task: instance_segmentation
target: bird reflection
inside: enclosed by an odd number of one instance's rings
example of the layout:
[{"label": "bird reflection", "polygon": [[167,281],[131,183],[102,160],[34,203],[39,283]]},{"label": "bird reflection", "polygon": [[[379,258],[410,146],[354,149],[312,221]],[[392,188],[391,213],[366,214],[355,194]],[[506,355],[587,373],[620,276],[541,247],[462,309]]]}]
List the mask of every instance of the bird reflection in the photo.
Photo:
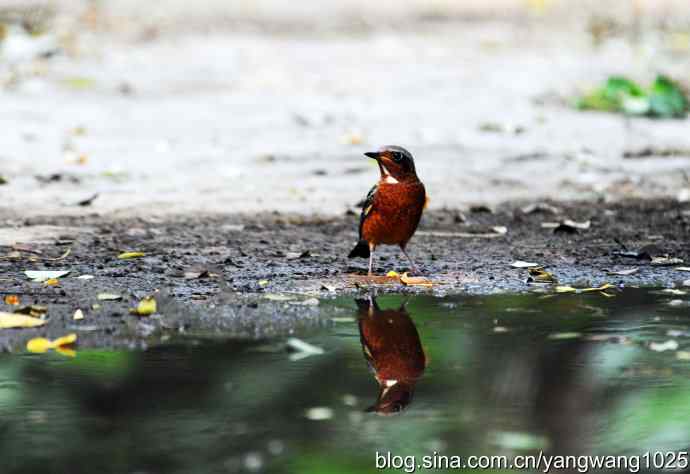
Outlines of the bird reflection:
[{"label": "bird reflection", "polygon": [[381,310],[373,296],[368,299],[356,299],[358,307],[358,322],[363,353],[379,385],[379,393],[375,404],[367,410],[386,415],[397,413],[406,408],[411,402],[417,380],[422,376],[426,365],[426,357],[415,325],[405,307],[404,303],[397,309]]}]

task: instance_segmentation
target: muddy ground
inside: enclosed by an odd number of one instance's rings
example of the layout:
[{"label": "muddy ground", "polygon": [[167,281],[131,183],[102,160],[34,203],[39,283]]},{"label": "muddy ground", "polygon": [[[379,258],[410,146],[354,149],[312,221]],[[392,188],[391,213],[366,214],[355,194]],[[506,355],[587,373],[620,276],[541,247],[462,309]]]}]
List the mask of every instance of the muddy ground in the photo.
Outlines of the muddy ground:
[{"label": "muddy ground", "polygon": [[[145,345],[181,335],[264,337],[327,323],[332,315],[319,314],[317,299],[369,291],[485,294],[498,292],[553,291],[551,286],[526,284],[527,271],[509,266],[517,260],[539,263],[557,276],[560,283],[577,287],[597,286],[606,282],[622,286],[679,286],[690,275],[671,266],[654,266],[647,260],[618,255],[625,245],[630,252],[651,245],[651,254],[664,254],[690,262],[687,244],[690,224],[690,204],[658,200],[612,204],[551,203],[559,213],[553,214],[553,209],[525,214],[523,205],[506,205],[495,209],[477,208],[469,211],[439,210],[427,212],[410,248],[423,274],[434,282],[433,288],[407,287],[397,282],[366,279],[366,260],[345,258],[354,241],[358,217],[352,213],[339,217],[309,217],[271,213],[252,217],[227,215],[181,217],[161,219],[114,219],[90,216],[16,218],[5,214],[3,222],[0,271],[3,294],[19,295],[22,305],[34,303],[48,306],[48,323],[44,328],[3,331],[0,339],[5,349],[20,348],[29,337],[39,334],[54,336],[77,330],[84,345]],[[377,251],[376,273],[408,271],[407,264],[393,247]],[[71,271],[56,287],[28,281],[22,271],[39,269]],[[140,298],[157,292],[159,315],[140,317],[128,313]],[[590,229],[569,233],[542,227],[542,223],[559,221],[568,218],[578,222],[592,221]],[[116,258],[123,251],[143,251],[147,256],[127,261]],[[608,275],[606,270],[616,270],[638,267],[639,271],[629,276]],[[107,292],[123,296],[122,301],[98,301],[97,294]],[[78,307],[86,314],[82,321],[71,318]],[[494,226],[506,227],[507,233],[495,236]],[[78,279],[80,275],[93,275],[93,280]],[[11,311],[17,307],[3,305],[0,310]]]}]

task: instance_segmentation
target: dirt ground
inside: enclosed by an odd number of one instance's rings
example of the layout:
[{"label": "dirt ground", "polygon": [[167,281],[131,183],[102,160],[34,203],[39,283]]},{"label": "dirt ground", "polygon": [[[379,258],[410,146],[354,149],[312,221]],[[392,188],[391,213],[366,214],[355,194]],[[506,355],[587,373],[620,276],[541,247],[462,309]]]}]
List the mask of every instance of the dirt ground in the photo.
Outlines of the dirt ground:
[{"label": "dirt ground", "polygon": [[[583,288],[609,283],[620,286],[680,286],[688,274],[668,266],[655,266],[647,260],[618,255],[618,251],[646,249],[651,256],[668,256],[690,262],[687,244],[690,225],[690,206],[667,200],[646,200],[612,204],[552,203],[555,209],[525,213],[524,206],[500,206],[495,210],[479,208],[465,214],[448,209],[428,212],[409,247],[423,274],[434,282],[433,288],[404,286],[400,283],[366,279],[366,261],[345,258],[355,240],[357,216],[325,217],[270,213],[253,217],[225,215],[176,217],[164,219],[104,219],[97,216],[20,218],[4,215],[5,228],[0,234],[2,293],[20,296],[22,305],[34,303],[49,307],[49,323],[39,330],[3,331],[2,340],[8,350],[36,333],[58,336],[71,329],[80,332],[84,344],[148,344],[185,334],[261,337],[327,323],[330,315],[319,314],[317,298],[371,291],[486,294],[502,292],[553,291],[553,286],[527,284],[527,270],[510,267],[517,259],[543,265],[558,278],[560,284]],[[383,248],[377,253],[376,270],[378,276],[392,270],[401,273],[409,269],[395,248]],[[70,270],[56,287],[28,281],[23,270]],[[128,313],[141,298],[155,293],[160,303],[159,315],[140,317]],[[542,223],[566,220],[592,223],[588,229],[570,233],[542,227]],[[144,251],[145,257],[122,261],[116,257],[123,251]],[[122,301],[99,301],[96,295],[105,292],[122,296]],[[627,276],[610,275],[606,272],[637,267],[638,272]],[[78,307],[86,316],[77,322],[71,318]],[[505,234],[495,234],[495,226],[505,227]],[[91,281],[77,278],[82,275],[93,275]],[[1,310],[15,309],[5,304]]]}]

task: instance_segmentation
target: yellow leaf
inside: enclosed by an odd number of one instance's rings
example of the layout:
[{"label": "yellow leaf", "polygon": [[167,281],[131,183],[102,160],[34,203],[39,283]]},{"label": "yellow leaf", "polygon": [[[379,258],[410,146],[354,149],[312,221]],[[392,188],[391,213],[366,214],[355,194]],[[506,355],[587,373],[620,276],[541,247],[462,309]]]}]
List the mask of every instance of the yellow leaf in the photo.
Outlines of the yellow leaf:
[{"label": "yellow leaf", "polygon": [[28,328],[46,325],[44,320],[21,314],[4,313],[0,312],[0,329],[19,328]]},{"label": "yellow leaf", "polygon": [[26,347],[28,351],[36,353],[42,353],[46,352],[53,347],[51,341],[45,338],[33,338],[27,342],[27,346]]},{"label": "yellow leaf", "polygon": [[46,280],[44,283],[44,285],[49,286],[55,286],[59,284],[59,280],[55,278],[53,278]]},{"label": "yellow leaf", "polygon": [[146,256],[144,252],[125,252],[120,254],[117,258],[122,260],[138,258]]},{"label": "yellow leaf", "polygon": [[558,286],[554,289],[558,293],[573,293],[577,292],[577,289],[569,286]]},{"label": "yellow leaf", "polygon": [[588,288],[582,289],[582,292],[602,292],[608,289],[611,289],[616,287],[612,284],[606,283],[601,286],[597,288]]},{"label": "yellow leaf", "polygon": [[154,297],[148,297],[141,300],[136,308],[130,310],[130,313],[141,316],[148,316],[156,313],[157,309],[157,303]]},{"label": "yellow leaf", "polygon": [[258,282],[259,286],[264,287],[268,285],[269,284],[269,280],[263,279]]},{"label": "yellow leaf", "polygon": [[409,277],[407,271],[400,277],[400,281],[405,285],[410,286],[417,286],[432,287],[433,283],[429,280],[425,278],[421,277]]},{"label": "yellow leaf", "polygon": [[394,278],[399,278],[400,276],[397,272],[393,271],[389,271],[386,275],[387,277]]},{"label": "yellow leaf", "polygon": [[555,283],[558,281],[553,274],[544,270],[543,268],[539,267],[531,267],[527,269],[529,274],[535,282],[544,283]]},{"label": "yellow leaf", "polygon": [[5,304],[9,305],[16,306],[20,304],[20,298],[16,295],[6,295],[4,299]]},{"label": "yellow leaf", "polygon": [[72,346],[77,340],[77,335],[73,333],[59,338],[52,341],[45,338],[34,338],[28,341],[26,347],[28,351],[35,353],[44,353],[51,349],[57,350],[65,355],[71,356],[75,355],[74,351],[67,348],[64,346]]}]

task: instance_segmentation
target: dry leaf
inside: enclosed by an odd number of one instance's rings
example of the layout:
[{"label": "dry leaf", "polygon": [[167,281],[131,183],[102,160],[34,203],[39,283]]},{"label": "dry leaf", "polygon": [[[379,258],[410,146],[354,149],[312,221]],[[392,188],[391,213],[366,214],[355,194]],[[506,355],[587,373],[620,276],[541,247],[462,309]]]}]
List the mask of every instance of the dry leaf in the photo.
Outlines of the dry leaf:
[{"label": "dry leaf", "polygon": [[0,312],[0,329],[21,328],[28,328],[42,326],[46,324],[45,320],[21,314],[5,313]]},{"label": "dry leaf", "polygon": [[56,278],[52,278],[47,280],[44,282],[44,285],[49,286],[54,286],[59,285],[60,281]]},{"label": "dry leaf", "polygon": [[117,258],[121,260],[124,260],[137,258],[144,257],[146,254],[142,252],[125,252],[120,254],[119,254]]},{"label": "dry leaf", "polygon": [[130,313],[135,315],[142,316],[148,316],[153,314],[157,312],[157,303],[154,297],[146,297],[139,302],[136,308],[130,309]]},{"label": "dry leaf", "polygon": [[58,279],[69,274],[71,271],[25,271],[24,273],[27,277],[33,281],[38,282],[44,282],[48,280],[54,279]]},{"label": "dry leaf", "polygon": [[546,271],[541,267],[531,267],[527,269],[529,274],[528,282],[543,283],[557,283],[557,278],[551,273]]},{"label": "dry leaf", "polygon": [[581,293],[600,292],[606,296],[611,296],[607,294],[606,295],[605,290],[616,288],[613,284],[606,283],[598,287],[578,289],[570,286],[557,286],[555,289],[556,293]]},{"label": "dry leaf", "polygon": [[682,259],[665,256],[654,256],[651,261],[651,265],[658,266],[670,266],[684,263]]},{"label": "dry leaf", "polygon": [[101,293],[97,295],[97,299],[103,301],[117,301],[122,299],[122,296],[120,295],[109,293]]},{"label": "dry leaf", "polygon": [[16,306],[20,304],[20,298],[16,295],[8,295],[4,297],[4,303],[8,305]]},{"label": "dry leaf", "polygon": [[409,277],[406,271],[400,278],[401,283],[407,286],[417,286],[432,287],[433,285],[432,281],[428,279],[421,277]]},{"label": "dry leaf", "polygon": [[400,276],[397,272],[393,271],[389,271],[386,275],[387,277],[392,278],[400,278]]},{"label": "dry leaf", "polygon": [[31,316],[36,317],[43,315],[47,313],[47,307],[40,305],[29,305],[17,309],[13,312],[16,314],[22,314]]},{"label": "dry leaf", "polygon": [[[72,346],[77,340],[77,334],[70,334],[51,341],[51,340],[44,338],[34,338],[28,341],[26,347],[29,352],[38,353],[44,353],[51,349],[65,348],[65,346]],[[66,355],[71,355],[69,351],[60,352]]]}]

